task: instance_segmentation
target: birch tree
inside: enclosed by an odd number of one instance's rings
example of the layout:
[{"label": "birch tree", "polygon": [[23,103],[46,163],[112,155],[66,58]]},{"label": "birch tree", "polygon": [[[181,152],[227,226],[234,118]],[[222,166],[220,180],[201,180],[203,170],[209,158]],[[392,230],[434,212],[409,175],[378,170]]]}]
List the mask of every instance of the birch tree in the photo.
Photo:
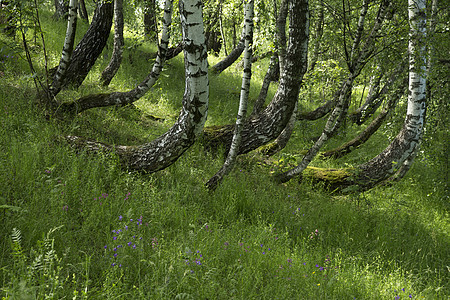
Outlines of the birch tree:
[{"label": "birch tree", "polygon": [[68,65],[66,75],[62,81],[61,86],[63,88],[70,87],[78,88],[82,83],[103,50],[105,46],[111,30],[114,11],[112,1],[98,1],[96,9],[92,21],[87,31],[74,50],[69,66]]},{"label": "birch tree", "polygon": [[123,0],[114,0],[114,44],[111,59],[107,67],[103,71],[100,80],[103,86],[108,86],[112,79],[115,75],[121,65],[124,42],[123,30],[124,28],[123,5]]},{"label": "birch tree", "polygon": [[114,150],[128,169],[144,171],[151,173],[165,168],[175,162],[195,141],[201,133],[207,117],[209,94],[208,67],[202,15],[202,2],[198,0],[185,0],[179,2],[179,6],[184,46],[185,68],[185,90],[183,98],[183,106],[177,121],[167,132],[151,142],[143,145],[133,146],[112,146],[72,136],[66,137],[67,141],[77,147],[81,147],[90,151],[107,150]]},{"label": "birch tree", "polygon": [[69,12],[68,21],[65,39],[62,51],[61,59],[54,76],[50,90],[51,97],[59,93],[61,89],[62,81],[66,75],[66,71],[71,59],[73,51],[76,30],[77,22],[77,7],[78,5],[77,0],[70,0],[69,5]]},{"label": "birch tree", "polygon": [[245,40],[244,65],[239,107],[232,142],[226,160],[222,167],[213,177],[209,179],[206,185],[209,190],[215,190],[225,176],[229,174],[233,168],[238,152],[241,140],[241,134],[244,121],[246,117],[247,108],[251,77],[252,73],[251,69],[252,61],[253,26],[254,6],[254,0],[249,0],[245,5],[244,21],[245,35]]},{"label": "birch tree", "polygon": [[347,60],[347,64],[350,72],[347,78],[343,83],[340,90],[336,95],[336,106],[333,110],[326,123],[321,135],[303,158],[299,165],[289,171],[276,175],[277,181],[285,182],[302,173],[317,154],[326,141],[337,131],[345,117],[349,104],[354,80],[360,73],[370,56],[374,52],[376,38],[387,12],[387,8],[390,4],[386,1],[382,1],[380,5],[378,14],[370,33],[366,39],[364,45],[360,46],[369,5],[370,0],[365,0],[361,8],[356,32],[350,52],[344,44]]},{"label": "birch tree", "polygon": [[170,33],[170,29],[172,18],[172,0],[166,0],[164,9],[163,28],[156,59],[151,71],[145,79],[132,90],[124,92],[117,92],[101,94],[88,95],[74,101],[61,104],[58,109],[59,113],[71,114],[75,114],[92,108],[116,105],[121,105],[121,106],[135,102],[148,92],[150,88],[154,85],[162,70],[167,55]]},{"label": "birch tree", "polygon": [[[276,93],[269,105],[259,114],[255,117],[245,121],[243,127],[241,144],[237,154],[243,154],[253,150],[263,145],[279,136],[289,121],[294,110],[298,97],[300,86],[307,67],[307,57],[309,30],[309,13],[307,0],[295,0],[291,2],[289,10],[289,42],[286,51],[285,64],[285,68],[280,78],[280,82]],[[204,134],[205,147],[210,147],[225,146],[227,152],[229,151],[234,131],[234,125],[206,128],[205,127]]]},{"label": "birch tree", "polygon": [[[426,33],[425,0],[408,0],[408,11],[410,28],[408,49],[409,57],[409,80],[408,95],[406,117],[402,128],[393,141],[378,155],[369,161],[352,169],[336,170],[322,170],[314,169],[308,174],[317,180],[321,180],[326,182],[333,188],[343,188],[352,186],[360,190],[370,189],[377,184],[393,176],[398,178],[404,175],[412,163],[417,152],[422,137],[425,114],[426,90],[426,79],[427,75],[425,37]],[[277,179],[283,182],[290,180],[293,173],[291,169],[290,171],[278,175]],[[329,175],[334,172],[333,180]]]}]

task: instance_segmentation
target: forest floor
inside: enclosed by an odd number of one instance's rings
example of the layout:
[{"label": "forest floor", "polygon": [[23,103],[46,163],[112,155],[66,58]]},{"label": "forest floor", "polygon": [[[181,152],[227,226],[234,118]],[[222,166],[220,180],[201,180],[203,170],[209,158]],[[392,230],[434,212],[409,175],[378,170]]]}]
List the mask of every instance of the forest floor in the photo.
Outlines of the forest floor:
[{"label": "forest floor", "polygon": [[[256,151],[240,157],[234,170],[214,193],[208,192],[203,185],[222,165],[223,155],[206,152],[199,141],[171,166],[154,174],[134,173],[123,169],[114,153],[89,154],[75,151],[58,138],[67,135],[78,135],[111,144],[133,145],[150,141],[168,129],[178,116],[184,89],[184,66],[182,53],[168,62],[159,80],[149,93],[133,106],[89,110],[67,120],[46,119],[34,101],[36,92],[19,44],[2,36],[0,47],[0,296],[4,299],[370,299],[446,299],[450,298],[449,283],[450,239],[449,234],[448,153],[443,152],[448,135],[426,136],[422,149],[407,176],[392,186],[378,187],[366,192],[346,195],[333,194],[319,185],[304,181],[300,184],[295,180],[281,186],[273,181],[272,174],[295,164],[322,129],[324,120],[298,122],[288,146],[269,160]],[[69,101],[86,94],[130,89],[146,76],[153,62],[145,56],[156,51],[156,47],[128,34],[123,65],[108,88],[99,87],[98,81],[100,73],[107,63],[112,41],[80,89],[65,91],[58,96],[58,101]],[[242,70],[233,65],[221,75],[210,77],[210,106],[207,125],[233,124],[237,111]],[[392,116],[364,146],[337,160],[314,159],[312,165],[318,167],[348,167],[367,161],[387,146],[401,126],[403,116]],[[57,64],[65,30],[64,22],[51,21],[50,14],[43,12],[48,54],[51,64]],[[268,61],[255,63],[250,96],[252,105],[257,96]],[[301,110],[313,109],[321,96],[318,90],[301,91]],[[352,138],[361,128],[349,125],[344,133],[330,141],[326,147],[331,149]],[[37,44],[32,47],[37,69],[43,70],[42,47]],[[274,94],[276,86],[272,84],[268,99]],[[210,66],[220,59],[210,56]],[[79,36],[87,24],[80,23]]]}]

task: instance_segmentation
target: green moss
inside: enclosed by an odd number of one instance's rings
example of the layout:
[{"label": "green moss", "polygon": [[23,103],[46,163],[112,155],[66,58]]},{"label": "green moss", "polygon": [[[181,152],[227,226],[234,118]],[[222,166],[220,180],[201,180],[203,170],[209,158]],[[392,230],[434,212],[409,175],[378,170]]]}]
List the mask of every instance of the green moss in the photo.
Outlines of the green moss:
[{"label": "green moss", "polygon": [[304,177],[309,179],[313,182],[319,183],[320,182],[324,183],[327,189],[333,191],[342,191],[355,184],[353,180],[356,170],[353,168],[347,168],[335,169],[327,168],[307,167],[303,173]]}]

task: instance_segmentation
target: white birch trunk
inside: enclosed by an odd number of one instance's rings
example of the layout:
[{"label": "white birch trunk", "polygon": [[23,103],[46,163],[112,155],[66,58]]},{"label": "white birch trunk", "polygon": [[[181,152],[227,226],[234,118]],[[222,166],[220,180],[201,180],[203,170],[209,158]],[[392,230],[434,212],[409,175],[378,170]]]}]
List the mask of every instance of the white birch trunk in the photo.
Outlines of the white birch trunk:
[{"label": "white birch trunk", "polygon": [[303,158],[299,165],[290,170],[277,175],[276,179],[281,182],[287,182],[295,176],[301,175],[301,174],[319,152],[324,143],[338,130],[345,117],[351,96],[354,79],[359,75],[364,64],[375,47],[375,37],[380,29],[386,14],[388,4],[384,2],[380,4],[379,12],[371,31],[365,43],[361,48],[359,47],[363,31],[368,3],[366,0],[361,9],[358,24],[358,31],[354,39],[351,52],[352,60],[347,62],[350,72],[346,80],[343,84],[339,93],[337,104],[327,121],[324,130],[319,138]]},{"label": "white birch trunk", "polygon": [[70,62],[73,51],[76,30],[77,20],[77,9],[78,5],[77,0],[70,0],[69,5],[69,13],[66,34],[62,52],[61,58],[50,89],[52,96],[57,94],[61,88],[62,80],[66,73],[67,68]]},{"label": "white birch trunk", "polygon": [[83,147],[95,152],[100,149],[115,150],[128,169],[144,171],[151,173],[164,169],[176,161],[195,141],[201,133],[207,117],[209,94],[208,66],[202,15],[202,0],[185,0],[180,2],[180,14],[184,46],[185,68],[185,92],[183,98],[183,107],[177,122],[164,134],[152,142],[137,146],[111,146],[96,142],[87,141],[77,137],[69,136],[67,140],[78,147]]},{"label": "white birch trunk", "polygon": [[116,105],[124,105],[133,103],[142,97],[154,85],[162,70],[168,48],[170,33],[170,28],[172,20],[172,0],[166,0],[165,2],[163,22],[163,29],[157,57],[150,73],[138,86],[132,90],[125,92],[116,92],[108,94],[89,95],[70,103],[64,103],[59,108],[61,112],[78,113],[92,108]]},{"label": "white birch trunk", "polygon": [[111,59],[108,65],[104,70],[101,75],[100,80],[104,86],[108,86],[114,76],[120,67],[122,61],[122,57],[124,42],[123,30],[124,28],[123,5],[123,0],[114,0],[114,46],[112,54]]},{"label": "white birch trunk", "polygon": [[254,1],[255,0],[250,0],[246,2],[244,15],[245,23],[244,22],[245,29],[245,43],[244,62],[244,66],[238,113],[231,145],[225,162],[222,167],[205,185],[211,190],[214,190],[218,186],[225,176],[229,174],[233,168],[237,156],[241,141],[242,136],[241,135],[247,111],[249,93],[251,77],[252,54],[253,32]]}]

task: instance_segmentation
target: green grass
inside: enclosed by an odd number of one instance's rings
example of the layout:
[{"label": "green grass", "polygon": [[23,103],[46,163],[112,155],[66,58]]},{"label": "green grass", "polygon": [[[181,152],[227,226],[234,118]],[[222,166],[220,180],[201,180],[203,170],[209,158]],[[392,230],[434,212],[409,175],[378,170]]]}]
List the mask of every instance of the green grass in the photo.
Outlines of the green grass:
[{"label": "green grass", "polygon": [[[212,195],[205,190],[204,183],[221,167],[222,159],[204,151],[200,144],[196,144],[172,166],[155,174],[130,173],[122,168],[116,156],[105,153],[93,155],[75,151],[56,138],[61,135],[76,134],[115,144],[137,144],[149,141],[166,130],[177,118],[184,89],[183,62],[181,55],[169,62],[156,86],[133,108],[104,108],[84,112],[71,121],[46,120],[33,102],[34,90],[24,62],[13,59],[2,65],[3,76],[0,85],[0,266],[1,296],[7,299],[275,299],[395,299],[449,299],[448,266],[450,254],[448,192],[441,160],[431,146],[425,148],[406,177],[391,187],[376,188],[366,193],[343,196],[331,195],[318,186],[293,181],[284,185],[273,184],[270,168],[259,163],[259,155],[251,153],[240,158],[235,169]],[[239,71],[233,68],[218,77],[211,77],[211,95],[208,125],[227,124],[234,120],[237,110],[240,85]],[[387,145],[394,129],[387,126],[359,150],[337,161],[314,160],[314,166],[332,167],[358,164],[374,156]],[[127,58],[108,90],[127,90],[145,77],[152,63],[137,55],[138,60],[130,64]],[[313,122],[300,122],[288,147],[274,159],[302,158],[297,154],[310,146],[309,138],[320,133],[324,120]],[[58,100],[69,100],[88,93],[105,91],[97,85],[99,73],[107,62],[101,59],[79,91],[65,91]],[[59,53],[64,23],[55,24],[46,19],[44,25],[55,30],[47,30],[50,53]],[[255,99],[263,75],[256,72],[250,98]],[[164,122],[147,119],[145,113],[164,117]],[[349,127],[345,138],[350,139],[360,129]],[[335,138],[327,146],[331,148],[341,143],[343,138]],[[154,46],[145,44],[139,50],[149,52],[154,51]],[[55,54],[52,63],[58,63]]]}]

